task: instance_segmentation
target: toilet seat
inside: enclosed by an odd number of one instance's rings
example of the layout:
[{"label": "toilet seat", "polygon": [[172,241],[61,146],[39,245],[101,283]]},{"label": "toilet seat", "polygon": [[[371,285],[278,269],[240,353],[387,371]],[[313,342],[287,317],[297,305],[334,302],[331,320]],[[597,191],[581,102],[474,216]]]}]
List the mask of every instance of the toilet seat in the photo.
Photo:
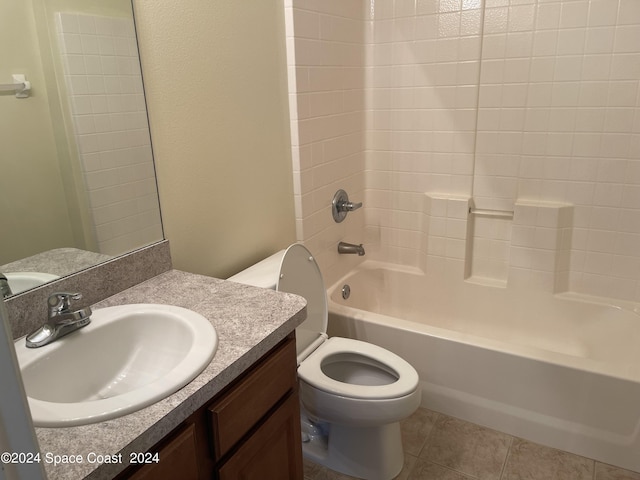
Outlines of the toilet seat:
[{"label": "toilet seat", "polygon": [[[400,357],[385,349],[369,343],[351,339],[338,337],[331,337],[316,350],[298,367],[298,374],[299,378],[316,388],[332,394],[353,398],[368,399],[389,399],[402,397],[413,393],[418,385],[418,376],[414,368]],[[366,385],[346,383],[327,376],[323,370],[323,365],[337,355],[344,356],[346,362],[363,363],[371,365],[371,360],[375,367],[384,369],[395,377],[395,381],[382,385]]]},{"label": "toilet seat", "polygon": [[[315,388],[336,395],[357,399],[389,399],[403,397],[416,391],[418,383],[418,376],[414,368],[400,357],[385,349],[369,343],[351,339],[336,337],[327,340],[328,309],[326,291],[319,267],[310,252],[301,244],[293,244],[285,252],[281,262],[277,290],[302,296],[307,300],[307,318],[296,330],[296,343],[298,358],[298,375],[300,379]],[[347,383],[330,377],[323,370],[323,366],[333,361],[372,366],[386,372],[395,379],[381,385],[367,385]]]}]

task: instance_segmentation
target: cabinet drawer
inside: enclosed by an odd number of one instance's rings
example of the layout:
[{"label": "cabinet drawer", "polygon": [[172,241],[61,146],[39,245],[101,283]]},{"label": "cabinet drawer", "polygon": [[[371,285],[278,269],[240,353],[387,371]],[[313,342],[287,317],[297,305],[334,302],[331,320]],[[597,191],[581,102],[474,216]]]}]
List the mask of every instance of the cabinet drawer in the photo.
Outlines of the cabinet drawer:
[{"label": "cabinet drawer", "polygon": [[215,460],[219,460],[227,452],[282,398],[296,387],[297,378],[296,373],[296,359],[295,338],[290,338],[280,348],[260,363],[229,392],[225,394],[209,408],[213,438],[213,452]]}]

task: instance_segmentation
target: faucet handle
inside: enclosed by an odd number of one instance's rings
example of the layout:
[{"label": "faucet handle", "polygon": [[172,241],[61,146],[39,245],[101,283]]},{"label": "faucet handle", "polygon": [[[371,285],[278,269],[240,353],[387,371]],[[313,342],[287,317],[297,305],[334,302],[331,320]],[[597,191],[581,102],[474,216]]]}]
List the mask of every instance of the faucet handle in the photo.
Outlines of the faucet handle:
[{"label": "faucet handle", "polygon": [[348,212],[353,211],[362,207],[362,202],[353,202],[349,201],[348,194],[344,190],[340,189],[335,193],[332,202],[332,216],[335,222],[338,223],[342,222],[346,217]]},{"label": "faucet handle", "polygon": [[350,202],[345,202],[338,204],[337,208],[339,212],[350,212],[362,207],[362,202],[356,202],[358,203]]},{"label": "faucet handle", "polygon": [[56,292],[48,297],[48,304],[49,308],[50,316],[54,315],[70,310],[71,304],[71,300],[78,300],[82,298],[82,293]]}]

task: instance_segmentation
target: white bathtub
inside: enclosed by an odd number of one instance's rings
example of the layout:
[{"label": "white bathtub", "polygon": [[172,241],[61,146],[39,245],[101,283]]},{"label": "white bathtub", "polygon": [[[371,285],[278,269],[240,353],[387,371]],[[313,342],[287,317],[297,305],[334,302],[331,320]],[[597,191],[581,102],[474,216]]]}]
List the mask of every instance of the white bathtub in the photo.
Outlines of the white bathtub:
[{"label": "white bathtub", "polygon": [[[421,378],[423,406],[540,443],[640,472],[640,316],[634,311],[575,296],[523,293],[460,281],[449,285],[421,274],[420,270],[368,261],[329,289],[330,334],[356,338],[380,345],[402,356],[416,368]],[[351,296],[343,301],[341,291],[343,284],[350,284]]]}]

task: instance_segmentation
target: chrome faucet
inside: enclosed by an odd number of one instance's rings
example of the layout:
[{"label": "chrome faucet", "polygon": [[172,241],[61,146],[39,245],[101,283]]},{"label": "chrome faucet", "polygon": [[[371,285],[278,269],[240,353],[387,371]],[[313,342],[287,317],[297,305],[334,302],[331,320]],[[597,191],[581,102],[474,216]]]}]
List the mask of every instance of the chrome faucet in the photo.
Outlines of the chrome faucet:
[{"label": "chrome faucet", "polygon": [[9,285],[7,277],[4,274],[0,273],[0,292],[1,298],[6,298],[12,295],[13,294]]},{"label": "chrome faucet", "polygon": [[38,329],[26,337],[26,346],[30,348],[40,347],[48,344],[72,332],[89,324],[92,312],[90,307],[86,307],[75,311],[71,311],[71,300],[80,300],[83,296],[79,293],[73,293],[57,292],[48,297],[48,321]]},{"label": "chrome faucet", "polygon": [[357,245],[344,242],[339,242],[338,247],[338,254],[356,254],[360,256],[365,256],[365,250],[362,244]]},{"label": "chrome faucet", "polygon": [[362,202],[358,202],[356,203],[349,201],[348,195],[346,191],[339,189],[335,194],[332,201],[332,216],[335,222],[338,223],[342,222],[346,217],[347,213],[358,209],[362,207]]}]

